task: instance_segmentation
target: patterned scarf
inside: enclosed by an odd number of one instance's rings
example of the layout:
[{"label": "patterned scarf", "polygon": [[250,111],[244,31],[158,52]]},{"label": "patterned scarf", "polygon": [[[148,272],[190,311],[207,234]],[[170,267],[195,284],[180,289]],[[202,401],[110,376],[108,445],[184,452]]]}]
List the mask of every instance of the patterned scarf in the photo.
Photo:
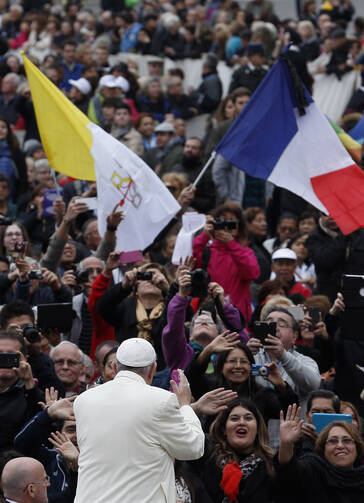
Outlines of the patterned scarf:
[{"label": "patterned scarf", "polygon": [[160,318],[162,314],[164,306],[164,301],[162,300],[153,308],[148,318],[148,315],[143,305],[139,299],[137,299],[136,312],[138,336],[138,338],[142,338],[147,340],[152,343],[153,343],[151,336],[152,326],[153,328],[152,320]]},{"label": "patterned scarf", "polygon": [[223,469],[222,479],[220,485],[221,489],[223,490],[225,495],[221,503],[232,503],[237,501],[239,492],[239,487],[241,479],[249,476],[263,461],[261,458],[257,457],[255,453],[252,453],[238,463],[231,460],[227,461]]}]

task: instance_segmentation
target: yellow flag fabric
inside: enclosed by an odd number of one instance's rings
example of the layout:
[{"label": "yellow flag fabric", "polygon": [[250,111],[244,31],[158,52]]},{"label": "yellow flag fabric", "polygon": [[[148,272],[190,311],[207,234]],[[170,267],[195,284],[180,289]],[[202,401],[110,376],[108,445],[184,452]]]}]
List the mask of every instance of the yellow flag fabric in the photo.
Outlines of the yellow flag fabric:
[{"label": "yellow flag fabric", "polygon": [[38,126],[43,146],[50,164],[54,170],[77,179],[96,180],[94,159],[91,154],[92,140],[92,133],[87,127],[90,121],[32,62],[22,53],[25,70],[29,83]]}]

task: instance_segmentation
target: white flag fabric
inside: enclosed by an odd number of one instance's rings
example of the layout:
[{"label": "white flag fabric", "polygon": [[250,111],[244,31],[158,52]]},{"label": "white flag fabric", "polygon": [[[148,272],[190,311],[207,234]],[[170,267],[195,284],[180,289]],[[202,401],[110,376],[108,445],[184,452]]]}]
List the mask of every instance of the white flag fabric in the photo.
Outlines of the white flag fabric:
[{"label": "white flag fabric", "polygon": [[106,231],[106,218],[118,203],[124,214],[124,219],[120,224],[117,230],[117,249],[124,252],[144,249],[152,243],[157,236],[181,207],[160,179],[143,160],[116,139],[94,124],[90,122],[87,126],[92,135],[92,143],[91,154],[95,161],[98,204],[98,219],[100,236]]}]

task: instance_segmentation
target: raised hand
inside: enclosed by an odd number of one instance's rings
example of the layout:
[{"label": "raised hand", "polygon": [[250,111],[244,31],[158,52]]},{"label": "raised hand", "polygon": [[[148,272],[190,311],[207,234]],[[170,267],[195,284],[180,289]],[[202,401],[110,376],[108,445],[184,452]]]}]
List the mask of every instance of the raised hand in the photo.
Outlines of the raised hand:
[{"label": "raised hand", "polygon": [[218,335],[206,348],[208,348],[211,354],[215,354],[234,349],[240,341],[239,334],[235,332],[231,332],[227,330]]},{"label": "raised hand", "polygon": [[189,383],[182,369],[178,369],[179,378],[180,382],[179,385],[173,380],[170,381],[170,385],[178,400],[180,407],[184,405],[190,405],[192,397]]},{"label": "raised hand", "polygon": [[50,387],[45,389],[45,402],[38,402],[38,406],[39,404],[43,410],[50,406],[58,400],[58,391],[54,387]]},{"label": "raised hand", "polygon": [[186,297],[190,291],[191,285],[191,276],[189,270],[185,269],[184,271],[180,272],[180,274],[178,280],[179,288],[179,292],[178,292],[181,297]]},{"label": "raised hand", "polygon": [[196,402],[192,406],[197,415],[214,415],[226,409],[227,409],[227,404],[234,400],[238,397],[237,393],[231,390],[226,390],[223,388],[218,388],[206,393]]},{"label": "raised hand", "polygon": [[47,410],[48,414],[51,419],[64,420],[74,420],[73,402],[78,397],[76,395],[69,398],[65,398],[58,400],[54,402],[49,406]]},{"label": "raised hand", "polygon": [[280,440],[281,444],[287,444],[294,443],[300,439],[302,427],[304,421],[300,419],[301,407],[297,407],[295,403],[293,405],[289,405],[285,419],[283,411],[280,412]]},{"label": "raised hand", "polygon": [[77,471],[78,467],[79,450],[76,447],[65,433],[61,433],[57,431],[51,433],[51,437],[48,438],[49,441],[55,448],[64,458],[69,466],[73,471]]},{"label": "raised hand", "polygon": [[103,273],[107,276],[111,276],[113,270],[120,266],[120,256],[122,252],[120,251],[114,251],[109,254],[109,255],[105,265]]}]

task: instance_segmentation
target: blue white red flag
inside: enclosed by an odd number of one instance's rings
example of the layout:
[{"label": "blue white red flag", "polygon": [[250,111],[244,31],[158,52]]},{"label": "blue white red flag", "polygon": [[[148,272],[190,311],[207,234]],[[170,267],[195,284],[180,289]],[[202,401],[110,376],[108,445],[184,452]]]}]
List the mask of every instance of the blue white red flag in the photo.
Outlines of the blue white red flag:
[{"label": "blue white red flag", "polygon": [[354,162],[325,117],[306,90],[307,105],[304,116],[299,114],[291,74],[285,59],[279,59],[261,83],[249,101],[216,148],[216,152],[240,169],[254,177],[265,179],[300,196],[317,208],[333,217],[343,232],[347,234],[364,225],[364,173]]}]

